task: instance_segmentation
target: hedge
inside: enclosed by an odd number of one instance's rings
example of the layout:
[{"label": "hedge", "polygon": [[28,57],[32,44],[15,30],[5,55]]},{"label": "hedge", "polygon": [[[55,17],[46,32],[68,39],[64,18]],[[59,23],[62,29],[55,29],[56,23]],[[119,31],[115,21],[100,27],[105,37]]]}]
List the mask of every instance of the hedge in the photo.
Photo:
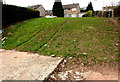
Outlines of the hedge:
[{"label": "hedge", "polygon": [[2,22],[3,28],[7,26],[8,25],[10,25],[20,21],[22,21],[33,18],[39,17],[39,11],[37,11],[32,9],[21,7],[16,6],[12,5],[8,5],[4,4],[2,6]]}]

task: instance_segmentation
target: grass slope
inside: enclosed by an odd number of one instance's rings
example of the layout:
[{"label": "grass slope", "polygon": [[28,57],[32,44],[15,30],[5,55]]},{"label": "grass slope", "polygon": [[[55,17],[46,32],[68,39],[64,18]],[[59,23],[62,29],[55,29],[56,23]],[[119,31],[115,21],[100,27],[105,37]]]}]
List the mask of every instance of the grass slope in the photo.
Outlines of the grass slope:
[{"label": "grass slope", "polygon": [[72,57],[76,60],[84,63],[87,64],[92,63],[90,64],[99,63],[97,62],[101,63],[112,62],[117,60],[117,54],[118,54],[116,45],[118,41],[118,37],[117,28],[109,22],[108,19],[104,18],[58,18],[50,19],[40,18],[36,18],[38,19],[34,19],[19,23],[10,27],[5,33],[5,36],[9,39],[6,39],[4,45],[3,43],[3,48],[8,49],[14,49],[22,51],[36,52],[42,55],[53,55],[64,57]]}]

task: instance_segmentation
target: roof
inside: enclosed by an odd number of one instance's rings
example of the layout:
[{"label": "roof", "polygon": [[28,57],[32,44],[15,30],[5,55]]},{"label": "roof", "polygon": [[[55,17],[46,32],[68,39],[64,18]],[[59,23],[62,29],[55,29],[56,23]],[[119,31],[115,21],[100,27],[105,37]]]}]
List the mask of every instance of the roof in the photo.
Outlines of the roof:
[{"label": "roof", "polygon": [[41,6],[42,6],[44,10],[45,10],[43,6],[38,4],[39,5],[34,5],[29,7],[32,8],[36,9]]},{"label": "roof", "polygon": [[29,6],[32,8],[39,8],[37,7],[42,6],[38,4],[38,5]]},{"label": "roof", "polygon": [[102,8],[106,9],[111,9],[117,7],[115,6],[107,6]]},{"label": "roof", "polygon": [[74,4],[73,2],[73,4],[63,5],[63,8],[77,8],[79,5],[79,3]]}]

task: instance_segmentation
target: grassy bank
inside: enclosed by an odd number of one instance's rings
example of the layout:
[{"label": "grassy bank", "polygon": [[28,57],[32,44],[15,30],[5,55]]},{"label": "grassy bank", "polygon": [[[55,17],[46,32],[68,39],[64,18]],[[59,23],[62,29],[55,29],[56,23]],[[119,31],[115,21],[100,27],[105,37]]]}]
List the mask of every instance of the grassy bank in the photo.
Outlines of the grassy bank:
[{"label": "grassy bank", "polygon": [[117,53],[118,55],[117,48],[118,36],[117,29],[108,19],[104,18],[58,18],[50,19],[40,18],[36,18],[38,19],[34,19],[23,22],[12,26],[7,30],[5,32],[5,36],[9,39],[6,39],[4,45],[3,43],[3,48],[8,49],[14,49],[22,51],[35,52],[36,52],[42,55],[54,55],[62,57],[72,57],[76,61],[82,62],[86,64],[94,64],[99,62],[100,63],[105,63],[112,62],[117,60]]}]

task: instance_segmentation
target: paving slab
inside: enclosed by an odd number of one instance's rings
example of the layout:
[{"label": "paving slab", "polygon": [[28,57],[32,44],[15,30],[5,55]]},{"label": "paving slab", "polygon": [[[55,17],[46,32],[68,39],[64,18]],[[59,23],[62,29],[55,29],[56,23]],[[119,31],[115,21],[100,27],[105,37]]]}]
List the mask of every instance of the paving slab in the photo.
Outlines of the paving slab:
[{"label": "paving slab", "polygon": [[2,79],[3,80],[44,80],[47,76],[48,78],[48,75],[54,71],[54,70],[62,60],[62,58],[58,57],[53,57],[55,58],[48,56],[44,56],[32,53],[25,52],[21,52],[9,50],[0,49],[0,56],[1,60],[0,61],[3,63],[0,63],[1,67],[0,65],[0,70],[2,70],[2,72],[0,76]]}]

